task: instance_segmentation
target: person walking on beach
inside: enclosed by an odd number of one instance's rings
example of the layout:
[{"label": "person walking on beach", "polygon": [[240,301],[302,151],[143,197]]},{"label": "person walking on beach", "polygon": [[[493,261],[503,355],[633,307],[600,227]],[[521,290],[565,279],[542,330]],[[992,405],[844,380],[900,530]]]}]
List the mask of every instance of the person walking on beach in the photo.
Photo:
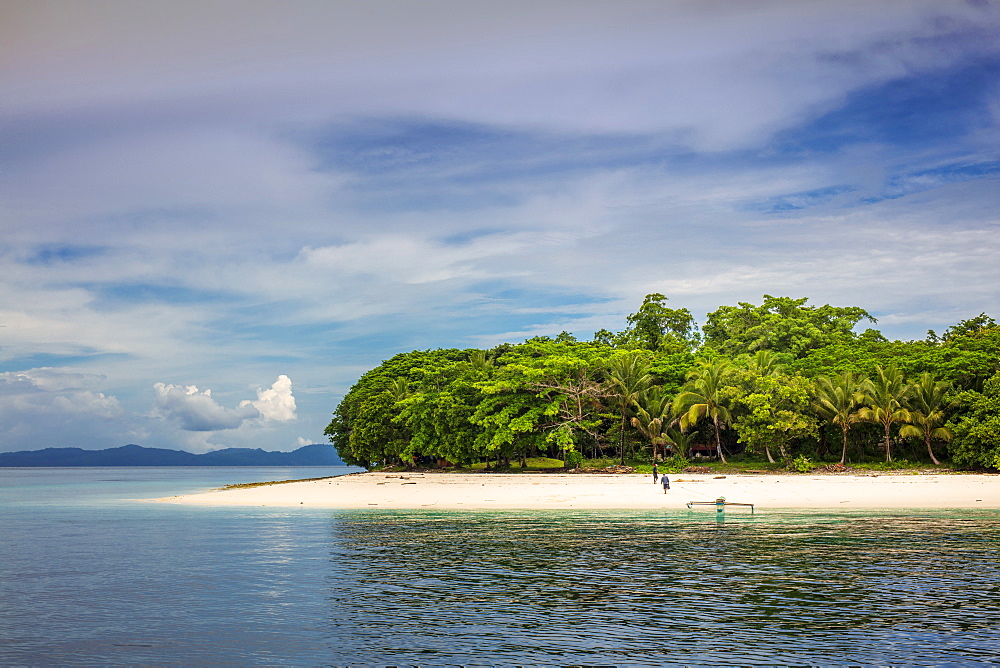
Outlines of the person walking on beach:
[{"label": "person walking on beach", "polygon": [[655,485],[658,480],[658,467],[656,463],[654,462],[652,469],[653,480]]},{"label": "person walking on beach", "polygon": [[670,488],[670,485],[668,476],[665,473],[662,477],[662,484],[664,492],[665,495]]}]

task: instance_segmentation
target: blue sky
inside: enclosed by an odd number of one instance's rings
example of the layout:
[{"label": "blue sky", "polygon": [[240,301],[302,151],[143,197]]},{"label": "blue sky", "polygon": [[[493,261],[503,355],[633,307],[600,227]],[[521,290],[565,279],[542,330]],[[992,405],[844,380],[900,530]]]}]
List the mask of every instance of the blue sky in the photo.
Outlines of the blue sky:
[{"label": "blue sky", "polygon": [[910,339],[981,313],[1000,314],[1000,3],[947,1],[543,2],[349,2],[1,0],[0,5],[0,230],[0,451],[59,446],[102,448],[129,443],[203,451],[229,446],[285,450],[318,441],[335,405],[360,374],[396,352],[423,348],[485,346],[568,330],[585,339],[600,328],[619,330],[647,293],[660,291],[701,318],[719,305],[759,301],[764,293],[865,307],[889,337]]}]

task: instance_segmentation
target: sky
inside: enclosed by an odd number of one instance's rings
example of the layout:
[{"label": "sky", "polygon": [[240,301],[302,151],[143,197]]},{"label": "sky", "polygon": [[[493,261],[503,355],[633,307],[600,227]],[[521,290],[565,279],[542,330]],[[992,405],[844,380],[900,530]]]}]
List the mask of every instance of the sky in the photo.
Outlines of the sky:
[{"label": "sky", "polygon": [[319,441],[339,400],[362,373],[398,352],[441,347],[485,347],[568,331],[586,340],[601,328],[619,332],[647,293],[660,292],[701,321],[718,306],[760,302],[765,294],[868,309],[888,338],[917,339],[983,312],[1000,315],[1000,2],[928,0],[578,1],[306,0],[0,0],[0,452],[55,447],[108,448],[129,443],[202,452],[233,446],[285,451]]}]

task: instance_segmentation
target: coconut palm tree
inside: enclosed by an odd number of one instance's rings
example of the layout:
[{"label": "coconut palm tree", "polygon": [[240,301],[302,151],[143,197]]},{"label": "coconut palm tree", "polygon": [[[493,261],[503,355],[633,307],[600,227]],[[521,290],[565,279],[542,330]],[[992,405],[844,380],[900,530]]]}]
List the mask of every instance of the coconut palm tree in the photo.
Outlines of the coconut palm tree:
[{"label": "coconut palm tree", "polygon": [[884,446],[886,453],[886,461],[891,463],[891,426],[898,422],[909,422],[913,419],[906,405],[910,392],[910,387],[906,382],[903,373],[894,366],[884,367],[878,366],[875,377],[866,381],[864,405],[857,413],[862,420],[880,424],[884,427]]},{"label": "coconut palm tree", "polygon": [[631,352],[612,358],[608,363],[608,379],[607,384],[610,397],[621,415],[620,434],[620,450],[621,464],[625,465],[625,440],[629,409],[638,402],[639,398],[650,386],[652,382],[648,362],[643,354]]},{"label": "coconut palm tree", "polygon": [[687,458],[690,447],[694,442],[697,437],[697,432],[684,432],[678,427],[671,426],[665,431],[663,436],[666,442],[670,444],[673,454]]},{"label": "coconut palm tree", "polygon": [[727,405],[727,401],[722,392],[724,379],[731,369],[729,361],[716,362],[704,362],[687,374],[687,381],[680,394],[676,397],[674,405],[676,413],[682,416],[680,424],[682,429],[686,429],[704,418],[711,419],[715,429],[715,437],[718,456],[722,462],[727,463],[721,447],[720,430],[731,421],[731,415]]},{"label": "coconut palm tree", "polygon": [[931,444],[932,439],[950,441],[953,435],[949,429],[940,425],[945,421],[947,411],[955,402],[947,400],[947,396],[951,389],[951,383],[947,381],[936,381],[931,374],[926,372],[921,375],[919,380],[911,385],[910,411],[911,417],[911,424],[903,426],[900,430],[900,436],[923,438],[929,455],[935,465],[940,465],[940,461],[934,455]]},{"label": "coconut palm tree", "polygon": [[776,375],[781,369],[780,357],[772,351],[768,350],[759,350],[752,355],[748,355],[742,356],[746,359],[747,368],[761,376],[769,376]]},{"label": "coconut palm tree", "polygon": [[860,421],[857,410],[862,404],[865,398],[865,385],[854,373],[846,372],[834,378],[820,377],[816,380],[815,395],[812,405],[817,414],[827,421],[841,427],[843,439],[842,457],[839,464],[844,465],[846,461],[848,434],[851,425]]},{"label": "coconut palm tree", "polygon": [[657,459],[659,453],[658,446],[664,446],[664,455],[667,446],[670,442],[664,435],[664,431],[673,418],[672,413],[673,396],[665,393],[658,387],[654,387],[641,394],[635,408],[636,416],[631,418],[631,423],[653,446],[653,459]]},{"label": "coconut palm tree", "polygon": [[394,401],[401,401],[411,395],[408,380],[402,377],[398,377],[393,379],[390,383],[388,390]]},{"label": "coconut palm tree", "polygon": [[489,352],[484,350],[474,350],[469,353],[469,361],[473,369],[477,372],[485,372],[494,367],[494,360],[489,356]]}]

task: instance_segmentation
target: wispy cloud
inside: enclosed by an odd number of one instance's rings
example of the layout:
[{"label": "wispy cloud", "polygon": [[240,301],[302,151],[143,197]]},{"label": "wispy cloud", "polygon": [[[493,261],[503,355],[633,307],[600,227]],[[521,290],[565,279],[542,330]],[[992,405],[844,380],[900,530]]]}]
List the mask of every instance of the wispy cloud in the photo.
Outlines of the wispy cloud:
[{"label": "wispy cloud", "polygon": [[141,4],[111,0],[85,4],[6,3],[2,18],[4,105],[1,111],[0,373],[2,449],[16,449],[69,441],[92,448],[132,442],[205,450],[234,444],[286,449],[321,438],[332,408],[360,372],[401,349],[492,344],[506,338],[618,328],[647,292],[662,292],[700,316],[723,303],[758,300],[764,292],[867,307],[891,336],[913,337],[983,311],[999,312],[1000,108],[1000,8],[994,3],[919,0],[891,6],[867,2],[505,2],[230,2]]}]

